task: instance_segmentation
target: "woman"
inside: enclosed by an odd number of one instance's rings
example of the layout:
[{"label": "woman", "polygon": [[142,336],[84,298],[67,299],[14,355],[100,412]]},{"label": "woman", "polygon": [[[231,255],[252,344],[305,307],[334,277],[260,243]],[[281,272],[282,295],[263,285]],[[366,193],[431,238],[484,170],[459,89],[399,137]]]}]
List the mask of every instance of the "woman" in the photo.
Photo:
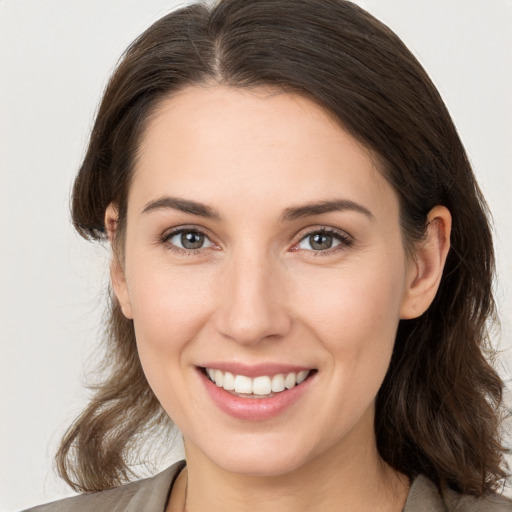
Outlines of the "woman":
[{"label": "woman", "polygon": [[[175,12],[155,23],[128,50],[107,87],[73,194],[73,224],[83,236],[112,243],[112,308],[109,333],[111,373],[64,438],[57,459],[60,475],[77,490],[90,493],[35,510],[145,510],[149,511],[256,510],[510,510],[510,502],[496,493],[506,476],[499,433],[502,381],[483,356],[487,322],[495,314],[491,288],[494,267],[492,241],[484,202],[449,114],[423,69],[393,33],[363,10],[343,0],[222,0],[213,9],[199,3]],[[169,417],[182,432],[187,458],[154,478],[122,486],[129,479],[134,441],[170,424]]]}]

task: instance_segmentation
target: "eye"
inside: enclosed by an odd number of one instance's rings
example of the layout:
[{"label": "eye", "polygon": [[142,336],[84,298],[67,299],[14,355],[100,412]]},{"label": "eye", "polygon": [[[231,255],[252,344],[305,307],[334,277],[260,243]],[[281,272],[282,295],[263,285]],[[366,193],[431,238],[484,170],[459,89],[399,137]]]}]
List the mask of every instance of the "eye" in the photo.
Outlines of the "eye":
[{"label": "eye", "polygon": [[336,250],[338,248],[347,247],[352,244],[351,238],[347,235],[341,232],[329,229],[319,229],[321,230],[312,231],[302,238],[296,246],[298,250],[305,250],[319,252],[326,252],[332,249]]},{"label": "eye", "polygon": [[210,247],[214,245],[206,235],[200,231],[193,229],[180,229],[167,234],[163,237],[163,241],[174,247],[172,248],[178,249],[182,252],[196,251],[202,249]]}]

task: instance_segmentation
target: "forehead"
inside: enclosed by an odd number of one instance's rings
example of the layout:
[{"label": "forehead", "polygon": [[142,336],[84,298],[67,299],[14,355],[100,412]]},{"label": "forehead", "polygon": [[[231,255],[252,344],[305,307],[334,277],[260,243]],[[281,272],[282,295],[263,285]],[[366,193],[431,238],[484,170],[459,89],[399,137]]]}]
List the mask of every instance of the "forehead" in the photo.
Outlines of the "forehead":
[{"label": "forehead", "polygon": [[219,86],[189,87],[162,101],[149,120],[141,139],[130,196],[140,204],[162,194],[181,195],[209,203],[233,201],[237,198],[257,204],[271,200],[276,204],[306,202],[315,199],[328,199],[333,195],[349,195],[352,200],[378,202],[394,195],[390,186],[375,167],[371,152],[350,135],[333,116],[315,102],[298,94],[278,92],[267,89],[244,89]]}]

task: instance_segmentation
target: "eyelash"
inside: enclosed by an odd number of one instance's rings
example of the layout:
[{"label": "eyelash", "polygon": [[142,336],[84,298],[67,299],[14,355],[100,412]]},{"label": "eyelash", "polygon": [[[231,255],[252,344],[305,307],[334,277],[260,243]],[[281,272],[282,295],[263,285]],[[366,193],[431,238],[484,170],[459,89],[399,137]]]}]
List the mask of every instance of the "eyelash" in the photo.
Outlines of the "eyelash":
[{"label": "eyelash", "polygon": [[198,254],[206,248],[192,249],[183,249],[171,243],[170,244],[170,239],[177,235],[184,233],[191,233],[203,235],[206,239],[210,240],[207,234],[203,231],[199,229],[192,227],[183,227],[178,229],[172,230],[163,234],[161,238],[161,242],[170,250],[175,253],[180,255],[191,256]]},{"label": "eyelash", "polygon": [[328,256],[352,246],[354,241],[347,233],[333,228],[322,227],[314,229],[302,234],[299,240],[294,245],[294,247],[310,237],[317,234],[330,236],[340,243],[334,247],[324,250],[320,250],[294,249],[294,252],[304,250],[311,254],[314,257]]},{"label": "eyelash", "polygon": [[[353,239],[349,235],[342,231],[331,228],[322,227],[322,228],[313,229],[301,235],[298,241],[294,243],[294,247],[313,235],[319,234],[331,236],[340,243],[336,247],[323,250],[317,250],[293,249],[294,253],[303,250],[312,253],[312,257],[318,257],[330,255],[340,250],[346,249],[353,245]],[[215,245],[204,231],[193,227],[183,227],[163,234],[160,240],[160,242],[173,252],[180,255],[192,256],[200,253],[207,248],[191,249],[183,249],[169,242],[174,236],[184,233],[193,233],[202,235],[215,246]]]}]

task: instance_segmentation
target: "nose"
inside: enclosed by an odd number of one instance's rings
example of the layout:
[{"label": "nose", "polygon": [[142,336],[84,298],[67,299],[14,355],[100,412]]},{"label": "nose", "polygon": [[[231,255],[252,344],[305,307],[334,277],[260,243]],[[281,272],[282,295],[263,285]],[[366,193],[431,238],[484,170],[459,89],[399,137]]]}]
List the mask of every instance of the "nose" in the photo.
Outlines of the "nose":
[{"label": "nose", "polygon": [[292,320],[286,306],[285,291],[279,269],[279,264],[264,254],[258,255],[241,250],[237,254],[233,254],[229,262],[223,270],[219,286],[218,307],[215,315],[217,331],[222,335],[244,345],[254,345],[266,340],[275,339],[285,336],[291,328]]}]

